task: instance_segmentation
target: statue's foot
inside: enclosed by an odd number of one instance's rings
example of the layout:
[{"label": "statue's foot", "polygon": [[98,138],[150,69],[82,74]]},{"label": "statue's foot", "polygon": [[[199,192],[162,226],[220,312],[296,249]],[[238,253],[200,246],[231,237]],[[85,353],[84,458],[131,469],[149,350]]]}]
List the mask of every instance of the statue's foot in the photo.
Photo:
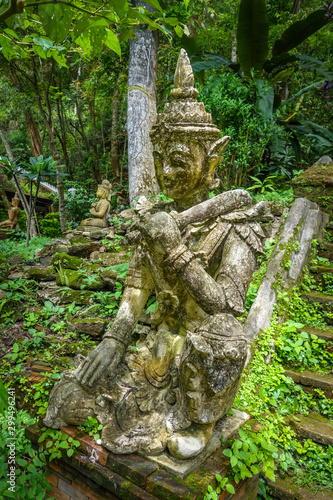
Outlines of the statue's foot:
[{"label": "statue's foot", "polygon": [[161,437],[152,437],[150,433],[141,428],[135,429],[131,429],[125,432],[121,429],[115,421],[112,421],[102,429],[102,443],[105,448],[116,454],[128,454],[138,452],[145,453],[149,455],[157,455],[163,452],[166,446],[165,439],[161,441]]},{"label": "statue's foot", "polygon": [[214,427],[214,424],[203,425],[201,424],[193,424],[191,427],[181,432],[174,434],[167,442],[167,446],[171,455],[178,459],[188,459],[196,456],[202,452],[208,443],[212,435]]},{"label": "statue's foot", "polygon": [[76,382],[64,379],[55,385],[50,394],[49,403],[45,419],[43,421],[46,426],[57,429],[67,425],[81,425],[86,421],[89,416],[94,416],[95,397],[89,394]]}]

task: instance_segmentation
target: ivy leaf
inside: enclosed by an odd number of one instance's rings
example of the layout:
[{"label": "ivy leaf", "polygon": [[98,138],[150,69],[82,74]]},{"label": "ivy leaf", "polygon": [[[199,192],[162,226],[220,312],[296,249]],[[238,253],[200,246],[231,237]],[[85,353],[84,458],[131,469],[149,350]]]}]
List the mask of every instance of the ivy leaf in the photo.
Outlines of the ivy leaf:
[{"label": "ivy leaf", "polygon": [[182,37],[183,35],[183,30],[180,26],[176,26],[175,29],[175,33],[179,36],[177,37]]},{"label": "ivy leaf", "polygon": [[47,4],[45,5],[40,5],[38,9],[39,15],[44,29],[46,34],[56,42],[62,42],[68,34],[71,23],[73,16],[73,10],[69,7],[65,5],[61,4]]},{"label": "ivy leaf", "polygon": [[186,10],[187,10],[189,2],[191,1],[189,0],[184,0],[184,2]]},{"label": "ivy leaf", "polygon": [[230,494],[234,495],[235,494],[235,490],[233,486],[229,483],[226,485],[226,489]]},{"label": "ivy leaf", "polygon": [[60,54],[56,51],[52,51],[51,54],[54,59],[60,66],[68,68],[66,61],[66,58],[64,54]]},{"label": "ivy leaf", "polygon": [[225,449],[224,451],[223,449],[223,454],[228,457],[230,458],[232,456],[232,452],[231,449]]},{"label": "ivy leaf", "polygon": [[238,462],[238,458],[234,455],[233,455],[230,460],[231,467],[234,467]]}]

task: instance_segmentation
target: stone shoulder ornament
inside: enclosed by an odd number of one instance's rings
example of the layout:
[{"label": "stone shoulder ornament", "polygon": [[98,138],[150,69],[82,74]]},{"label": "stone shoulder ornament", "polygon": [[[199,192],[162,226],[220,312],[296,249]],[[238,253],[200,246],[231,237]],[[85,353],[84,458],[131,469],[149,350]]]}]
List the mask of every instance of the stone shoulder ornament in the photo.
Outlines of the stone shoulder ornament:
[{"label": "stone shoulder ornament", "polygon": [[[91,415],[103,425],[102,444],[115,453],[139,453],[150,456],[165,453],[177,460],[187,460],[201,453],[210,441],[216,422],[228,412],[234,400],[246,360],[248,349],[242,326],[236,317],[242,314],[246,294],[256,263],[256,256],[262,252],[262,232],[258,222],[264,211],[263,202],[252,207],[250,195],[244,190],[229,191],[209,200],[208,192],[215,184],[214,174],[230,136],[220,138],[220,132],[202,103],[198,102],[191,65],[185,51],[181,50],[175,74],[175,87],[171,92],[171,102],[159,116],[151,134],[157,178],[163,193],[175,200],[178,212],[167,212],[141,198],[136,206],[136,217],[130,235],[133,245],[126,286],[118,313],[99,346],[82,359],[74,371],[64,372],[62,380],[52,390],[45,420],[46,425],[55,428],[68,424],[80,425]],[[136,352],[131,347],[131,335],[154,289],[157,299],[157,307],[149,334],[139,341]]]}]

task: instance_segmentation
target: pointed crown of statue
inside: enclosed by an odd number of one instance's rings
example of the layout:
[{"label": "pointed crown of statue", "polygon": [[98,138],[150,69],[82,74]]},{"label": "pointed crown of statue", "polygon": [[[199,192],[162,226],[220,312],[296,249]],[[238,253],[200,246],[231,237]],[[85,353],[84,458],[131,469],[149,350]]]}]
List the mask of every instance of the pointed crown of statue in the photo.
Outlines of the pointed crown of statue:
[{"label": "pointed crown of statue", "polygon": [[111,193],[112,185],[107,179],[103,180],[101,184],[98,185],[98,187],[105,193],[105,197],[109,202],[111,199]]},{"label": "pointed crown of statue", "polygon": [[185,50],[181,49],[178,60],[174,78],[174,89],[171,90],[170,96],[172,101],[166,104],[164,112],[159,114],[150,134],[152,142],[156,142],[168,136],[183,137],[193,136],[197,139],[205,141],[216,141],[220,136],[220,131],[217,126],[213,124],[211,114],[206,112],[203,102],[197,102],[198,91],[194,86],[194,78],[192,68],[187,54]]}]

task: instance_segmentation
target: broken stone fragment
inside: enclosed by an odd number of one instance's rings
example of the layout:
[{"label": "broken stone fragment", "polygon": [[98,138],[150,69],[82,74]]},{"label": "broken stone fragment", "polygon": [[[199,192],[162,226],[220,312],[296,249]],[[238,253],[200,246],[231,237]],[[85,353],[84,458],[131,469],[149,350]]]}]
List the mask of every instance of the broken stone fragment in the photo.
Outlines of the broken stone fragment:
[{"label": "broken stone fragment", "polygon": [[83,319],[76,319],[68,321],[67,324],[68,331],[73,332],[75,331],[80,334],[85,334],[95,338],[101,338],[107,327],[109,321],[99,318],[87,318]]}]

